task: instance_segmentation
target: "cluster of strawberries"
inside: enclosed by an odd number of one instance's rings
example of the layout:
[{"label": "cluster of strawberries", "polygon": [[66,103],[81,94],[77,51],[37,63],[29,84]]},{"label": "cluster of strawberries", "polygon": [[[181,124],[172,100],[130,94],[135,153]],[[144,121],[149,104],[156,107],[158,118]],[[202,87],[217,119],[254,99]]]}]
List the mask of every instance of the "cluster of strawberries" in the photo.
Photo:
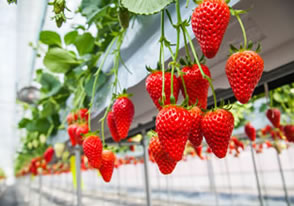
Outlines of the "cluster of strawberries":
[{"label": "cluster of strawberries", "polygon": [[24,175],[30,173],[36,176],[41,171],[43,172],[48,170],[48,166],[47,164],[53,159],[54,153],[55,153],[53,148],[52,147],[48,147],[44,153],[43,156],[36,157],[31,160],[29,166],[25,168],[23,168],[20,172],[20,174]]},{"label": "cluster of strawberries", "polygon": [[68,129],[67,129],[70,140],[73,146],[77,145],[82,145],[84,138],[83,134],[84,135],[87,134],[89,132],[88,121],[89,116],[88,109],[84,108],[81,109],[80,109],[75,113],[69,113],[67,117]]},{"label": "cluster of strawberries", "polygon": [[[275,108],[267,109],[266,116],[271,123],[273,125],[267,125],[263,128],[261,130],[261,135],[264,136],[270,135],[273,139],[274,140],[280,139],[282,140],[286,140],[290,142],[294,142],[294,125],[281,125],[280,121],[281,117],[281,113],[279,109]],[[256,131],[254,127],[249,123],[248,122],[245,126],[245,132],[249,138],[250,140],[254,142],[256,138]]]},{"label": "cluster of strawberries", "polygon": [[[162,174],[170,174],[174,169],[178,161],[182,159],[183,153],[188,139],[196,150],[199,150],[204,136],[209,147],[214,154],[219,158],[225,158],[234,126],[234,119],[232,114],[228,110],[221,108],[215,108],[210,111],[206,111],[208,91],[210,84],[209,79],[211,76],[209,69],[206,65],[191,64],[183,67],[181,71],[184,76],[178,77],[168,72],[162,73],[162,71],[154,71],[146,78],[146,89],[159,111],[156,120],[156,132],[151,139],[149,149]],[[199,5],[194,11],[192,15],[191,23],[193,31],[199,43],[203,53],[208,58],[213,58],[218,51],[230,19],[230,10],[227,4],[224,0],[205,0],[197,1]],[[247,46],[245,42],[243,47],[239,50],[233,49],[232,54],[229,58],[226,65],[226,74],[235,96],[243,105],[249,101],[256,86],[262,74],[264,65],[262,58],[255,51],[251,51],[252,45]],[[188,94],[188,107],[183,107],[172,104],[178,100],[179,91],[181,91],[185,99]],[[240,143],[233,139],[231,143],[237,146],[234,148],[244,147]],[[232,14],[236,16],[240,14],[232,9]],[[162,86],[164,86],[164,91],[165,97],[162,97]]]},{"label": "cluster of strawberries", "polygon": [[[89,132],[88,121],[89,115],[87,109],[80,109],[76,114],[70,113],[67,118],[67,121],[69,125],[68,129],[68,133],[73,146],[77,144],[82,145],[84,153],[88,160],[88,162],[91,167],[99,170],[105,182],[109,182],[111,179],[116,159],[115,155],[112,151],[107,149],[103,149],[103,145],[99,136],[93,133]],[[113,139],[117,142],[127,137],[133,119],[134,113],[134,106],[132,102],[129,98],[129,95],[124,92],[122,95],[117,96],[113,104],[112,109],[107,116],[107,123]]]}]

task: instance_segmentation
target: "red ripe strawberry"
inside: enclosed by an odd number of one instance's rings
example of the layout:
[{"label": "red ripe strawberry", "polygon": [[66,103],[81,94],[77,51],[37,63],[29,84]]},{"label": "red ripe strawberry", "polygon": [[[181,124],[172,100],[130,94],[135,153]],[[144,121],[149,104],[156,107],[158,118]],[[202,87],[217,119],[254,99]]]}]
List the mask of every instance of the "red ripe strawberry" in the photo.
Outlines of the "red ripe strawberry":
[{"label": "red ripe strawberry", "polygon": [[67,115],[67,119],[66,117],[68,125],[70,125],[75,121],[74,116],[72,113],[70,113]]},{"label": "red ripe strawberry", "polygon": [[229,23],[230,17],[230,11],[228,6],[225,2],[225,0],[204,0],[195,9],[192,15],[191,23],[193,31],[201,47],[203,54],[208,58],[213,58],[218,51],[223,38],[225,32]]},{"label": "red ripe strawberry", "polygon": [[248,137],[251,141],[255,141],[256,137],[256,131],[255,129],[249,121],[245,126],[245,132]]},{"label": "red ripe strawberry", "polygon": [[203,116],[202,111],[197,107],[193,107],[193,108],[189,110],[191,117],[191,122],[192,124],[190,134],[188,138],[189,140],[192,144],[194,148],[196,148],[201,145],[203,139],[203,135],[201,129],[201,123]]},{"label": "red ripe strawberry", "polygon": [[81,124],[83,125],[79,125],[76,130],[76,136],[75,134],[77,144],[82,145],[83,143],[83,135],[88,133],[89,132],[89,128],[87,124]]},{"label": "red ripe strawberry", "polygon": [[206,152],[210,154],[211,152],[212,154],[212,151],[210,147],[207,147]]},{"label": "red ripe strawberry", "polygon": [[135,145],[130,145],[129,147],[130,151],[134,152],[135,150]]},{"label": "red ripe strawberry", "polygon": [[110,182],[112,175],[114,167],[114,163],[116,158],[113,152],[109,150],[103,150],[102,155],[102,164],[99,170],[105,182]]},{"label": "red ripe strawberry", "polygon": [[202,124],[201,125],[203,134],[206,140],[206,141],[214,154],[219,158],[223,158],[225,157],[227,152],[228,146],[234,126],[234,119],[233,115],[229,111],[222,109],[216,109],[215,111],[211,111],[206,113],[202,120]]},{"label": "red ripe strawberry", "polygon": [[[205,79],[202,76],[199,67],[195,63],[192,67],[188,66],[184,67],[181,71],[185,73],[183,76],[188,95],[189,95],[189,105],[194,105],[197,101],[197,105],[201,108],[206,110],[207,104],[207,99],[209,86],[209,82]],[[207,76],[211,77],[210,71],[209,70],[207,66],[203,65],[201,65],[203,71]],[[181,84],[181,90],[184,97],[185,97],[185,94],[181,79],[180,77],[179,80]]]},{"label": "red ripe strawberry", "polygon": [[235,96],[238,101],[244,104],[249,101],[256,86],[262,75],[264,67],[264,62],[262,58],[256,52],[247,50],[245,51],[240,51],[231,55],[228,60],[226,64],[226,74],[228,78],[230,84]]},{"label": "red ripe strawberry", "polygon": [[47,164],[48,163],[52,160],[54,153],[54,151],[53,147],[49,146],[51,147],[48,147],[44,153],[44,155],[43,156]]},{"label": "red ripe strawberry", "polygon": [[267,148],[271,148],[272,146],[271,142],[267,140],[266,142],[265,140],[265,144],[267,145]]},{"label": "red ripe strawberry", "polygon": [[83,108],[79,110],[79,116],[82,120],[87,121],[88,121],[89,116],[89,112],[87,108]]},{"label": "red ripe strawberry", "polygon": [[115,101],[113,105],[113,116],[115,121],[116,129],[117,127],[117,132],[121,139],[125,139],[128,135],[128,132],[132,122],[134,115],[134,106],[132,102],[129,98],[124,95],[120,96],[115,100]]},{"label": "red ripe strawberry", "polygon": [[[162,72],[160,71],[156,71],[154,72],[153,72],[147,77],[145,85],[146,85],[146,89],[152,99],[152,100],[158,109],[159,110],[161,110],[160,102],[162,95]],[[169,72],[165,72],[165,84],[164,88],[166,99],[164,103],[164,105],[166,105],[170,104],[171,86],[171,73]],[[175,75],[173,77],[173,92],[175,99],[176,103],[177,102],[180,86],[179,80],[177,79]]]},{"label": "red ripe strawberry", "polygon": [[198,157],[202,160],[204,160],[204,158],[202,154],[202,145],[195,147],[195,151]]},{"label": "red ripe strawberry", "polygon": [[168,105],[163,108],[158,114],[156,118],[156,129],[161,144],[170,157],[176,161],[180,161],[182,158],[186,143],[190,134],[192,124],[191,119],[190,113],[185,109],[179,106],[175,105]]},{"label": "red ripe strawberry", "polygon": [[89,163],[92,167],[97,169],[100,168],[102,161],[102,151],[103,147],[100,138],[97,136],[90,136],[86,138],[83,143],[83,150],[85,155],[88,159]]},{"label": "red ripe strawberry", "polygon": [[275,108],[271,109],[268,109],[266,113],[266,115],[267,117],[274,127],[279,128],[280,124],[280,120],[281,114],[279,110]]},{"label": "red ripe strawberry", "polygon": [[177,163],[176,161],[169,157],[167,153],[164,150],[160,142],[158,137],[155,135],[151,138],[149,146],[149,153],[153,154],[152,155],[152,156],[157,164],[161,173],[165,175],[172,173]]},{"label": "red ripe strawberry", "polygon": [[289,142],[294,142],[294,125],[286,125],[284,128],[284,133],[286,137]]},{"label": "red ripe strawberry", "polygon": [[108,126],[112,137],[115,142],[119,142],[120,140],[120,138],[118,134],[114,119],[113,114],[113,113],[111,110],[108,114],[107,119]]},{"label": "red ripe strawberry", "polygon": [[69,125],[68,129],[66,130],[68,130],[68,134],[70,138],[70,140],[72,144],[72,146],[75,146],[77,144],[76,137],[76,131],[78,127],[78,125],[76,124],[71,124],[73,125]]}]

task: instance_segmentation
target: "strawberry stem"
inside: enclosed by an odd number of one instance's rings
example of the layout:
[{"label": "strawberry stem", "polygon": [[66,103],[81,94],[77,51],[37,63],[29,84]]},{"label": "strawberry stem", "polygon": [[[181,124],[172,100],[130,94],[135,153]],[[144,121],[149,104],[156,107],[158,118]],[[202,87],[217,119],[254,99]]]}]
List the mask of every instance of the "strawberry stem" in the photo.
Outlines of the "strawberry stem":
[{"label": "strawberry stem", "polygon": [[199,60],[193,44],[190,36],[186,28],[184,28],[185,32],[187,35],[191,49],[194,57],[201,73],[202,77],[208,81],[212,91],[214,102],[214,108],[217,108],[217,101],[215,92],[214,87],[212,83],[212,82],[211,78],[204,73]]},{"label": "strawberry stem", "polygon": [[105,120],[107,116],[107,115],[109,112],[111,104],[109,104],[105,111],[104,116],[100,119],[101,123],[101,133],[103,145],[104,148],[105,145],[105,139],[104,128]]},{"label": "strawberry stem", "polygon": [[242,30],[242,32],[244,40],[244,49],[247,49],[247,37],[246,33],[245,28],[239,14],[237,13],[239,12],[235,12],[235,15],[239,23]]},{"label": "strawberry stem", "polygon": [[182,23],[180,11],[180,7],[179,0],[176,0],[176,7],[177,17],[178,21],[176,29],[177,31],[177,36],[176,49],[174,57],[173,61],[174,60],[172,67],[171,76],[171,91],[170,100],[171,104],[175,104],[175,98],[173,92],[173,87],[174,73],[175,65],[178,55],[179,51],[180,37],[180,29],[179,25]]},{"label": "strawberry stem", "polygon": [[163,42],[164,34],[164,9],[161,14],[161,30],[160,47],[160,57],[159,61],[161,62],[162,78],[162,97],[161,102],[162,100],[162,106],[164,105],[166,97],[165,94],[165,77],[164,54],[164,40]]},{"label": "strawberry stem", "polygon": [[189,97],[185,83],[185,81],[183,77],[183,71],[182,73],[178,67],[176,67],[178,74],[180,75],[183,86],[184,91],[185,95],[185,104],[188,104],[189,102]]},{"label": "strawberry stem", "polygon": [[[117,47],[115,51],[115,57],[113,70],[114,70],[115,79],[113,83],[114,94],[115,93],[117,93],[117,83],[119,83],[118,75],[119,61],[121,57],[120,54],[120,48],[122,44],[124,35],[126,30],[122,29],[122,30],[118,37],[117,43]],[[119,85],[120,87],[120,84]]]},{"label": "strawberry stem", "polygon": [[175,98],[173,93],[173,89],[174,75],[174,71],[175,67],[173,64],[171,72],[171,87],[170,102],[171,104],[175,104]]},{"label": "strawberry stem", "polygon": [[95,95],[96,87],[100,72],[102,69],[106,60],[107,56],[108,56],[111,49],[113,45],[117,38],[116,36],[111,42],[108,47],[105,53],[104,57],[101,62],[98,69],[95,74],[94,73],[95,78],[92,89],[92,94],[89,110],[89,116],[88,121],[89,131],[91,131],[91,119],[90,114],[91,114],[94,101]]}]

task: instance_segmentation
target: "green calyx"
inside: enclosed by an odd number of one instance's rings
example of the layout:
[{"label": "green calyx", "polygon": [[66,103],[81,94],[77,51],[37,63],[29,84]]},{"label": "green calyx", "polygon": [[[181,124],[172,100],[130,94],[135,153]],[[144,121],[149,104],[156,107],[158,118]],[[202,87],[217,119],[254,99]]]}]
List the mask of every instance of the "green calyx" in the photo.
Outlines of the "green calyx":
[{"label": "green calyx", "polygon": [[113,94],[112,99],[114,100],[115,99],[124,98],[124,97],[128,98],[133,96],[133,94],[131,94],[127,93],[127,90],[125,89],[124,88],[121,94]]},{"label": "green calyx", "polygon": [[260,53],[261,51],[261,46],[260,42],[258,42],[255,50],[253,49],[254,45],[255,44],[251,41],[249,41],[247,48],[244,48],[243,45],[240,45],[239,49],[234,46],[235,45],[230,45],[230,54],[229,56],[235,53],[247,51],[252,51],[252,50],[256,52],[256,53]]},{"label": "green calyx", "polygon": [[95,130],[97,131],[88,132],[88,133],[83,135],[83,137],[84,141],[87,137],[93,136],[97,136],[97,138],[101,138],[99,137],[100,131],[101,130]]}]

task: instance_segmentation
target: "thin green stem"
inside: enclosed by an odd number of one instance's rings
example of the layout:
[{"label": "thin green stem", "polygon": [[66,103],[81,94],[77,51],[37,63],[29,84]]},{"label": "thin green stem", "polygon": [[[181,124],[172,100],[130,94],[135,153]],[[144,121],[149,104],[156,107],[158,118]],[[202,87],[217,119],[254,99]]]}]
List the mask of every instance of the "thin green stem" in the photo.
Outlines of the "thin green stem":
[{"label": "thin green stem", "polygon": [[116,36],[111,42],[106,51],[104,57],[101,62],[98,69],[95,74],[94,73],[95,79],[93,85],[92,91],[92,95],[90,104],[89,113],[88,123],[89,131],[91,131],[91,118],[90,114],[91,114],[94,101],[95,97],[96,88],[99,77],[100,72],[102,69],[107,58],[114,43],[117,38]]},{"label": "thin green stem", "polygon": [[208,81],[212,91],[214,102],[214,108],[217,108],[217,101],[215,92],[214,87],[212,83],[212,82],[211,78],[204,73],[199,60],[193,44],[190,36],[186,28],[184,28],[185,32],[187,35],[191,49],[194,57],[196,61],[197,66],[198,66],[201,73],[202,77]]},{"label": "thin green stem", "polygon": [[179,26],[182,22],[181,18],[180,7],[179,0],[176,0],[176,9],[178,22],[177,23],[178,27],[177,25],[177,38],[176,51],[174,56],[175,60],[177,59],[179,51],[180,34],[180,30]]},{"label": "thin green stem", "polygon": [[159,61],[161,62],[162,78],[162,97],[161,102],[162,100],[162,105],[164,105],[166,97],[165,94],[165,74],[164,57],[164,44],[163,40],[164,36],[164,9],[161,14],[161,30],[160,47],[160,57]]},{"label": "thin green stem", "polygon": [[161,44],[161,48],[160,48],[162,55],[161,63],[162,79],[162,97],[161,102],[162,100],[162,105],[164,105],[166,99],[165,90],[165,73],[164,58],[164,51],[163,44]]},{"label": "thin green stem", "polygon": [[189,2],[189,0],[187,0],[186,3],[186,8],[188,8]]},{"label": "thin green stem", "polygon": [[189,101],[189,97],[186,86],[185,81],[183,77],[183,74],[178,67],[176,67],[177,71],[180,75],[184,91],[185,97],[185,101],[188,105]]},{"label": "thin green stem", "polygon": [[239,14],[236,14],[236,17],[239,23],[242,30],[244,41],[244,49],[247,49],[247,37],[246,33],[245,28]]},{"label": "thin green stem", "polygon": [[174,80],[173,82],[174,78],[174,73],[175,65],[172,65],[171,76],[171,87],[170,102],[171,104],[175,104],[175,98],[173,92],[173,84]]},{"label": "thin green stem", "polygon": [[101,120],[100,118],[101,124],[101,133],[103,145],[104,148],[105,144],[105,139],[104,128],[105,120],[110,109],[111,104],[109,104],[105,111],[104,116],[103,116]]},{"label": "thin green stem", "polygon": [[189,62],[193,62],[191,60],[190,52],[188,46],[186,37],[184,29],[184,25],[181,25],[181,29],[183,34],[185,47],[187,57]]}]

